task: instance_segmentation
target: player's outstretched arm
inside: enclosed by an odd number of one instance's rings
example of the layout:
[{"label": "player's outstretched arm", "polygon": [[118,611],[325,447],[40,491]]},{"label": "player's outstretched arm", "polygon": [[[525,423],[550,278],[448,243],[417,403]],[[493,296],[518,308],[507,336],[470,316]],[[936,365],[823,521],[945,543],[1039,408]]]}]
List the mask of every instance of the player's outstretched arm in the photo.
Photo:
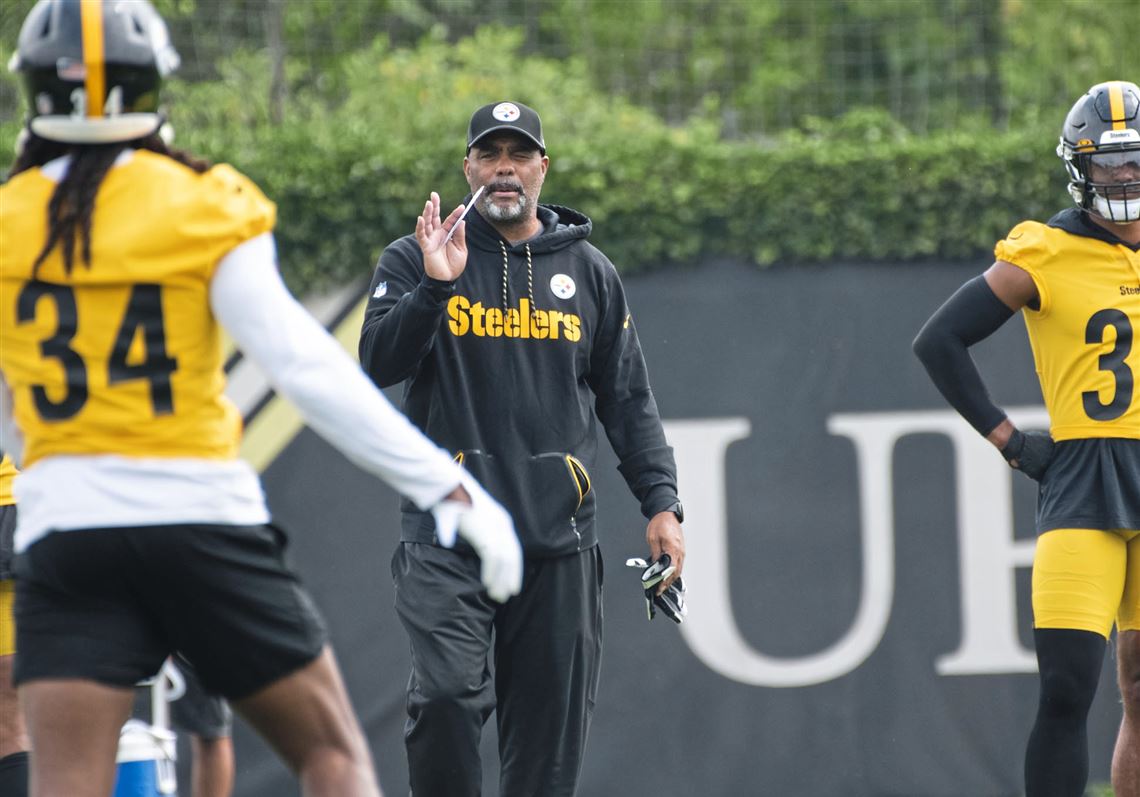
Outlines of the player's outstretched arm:
[{"label": "player's outstretched arm", "polygon": [[376,389],[340,345],[290,294],[277,271],[273,237],[269,233],[242,244],[221,260],[210,286],[210,302],[215,315],[244,352],[263,369],[273,386],[296,406],[307,424],[357,465],[376,475],[423,509],[432,509],[462,484],[472,499],[456,516],[457,531],[484,557],[484,572],[493,582],[485,585],[497,596],[516,594],[521,584],[521,552],[510,516],[453,462],[449,455],[429,440]]}]

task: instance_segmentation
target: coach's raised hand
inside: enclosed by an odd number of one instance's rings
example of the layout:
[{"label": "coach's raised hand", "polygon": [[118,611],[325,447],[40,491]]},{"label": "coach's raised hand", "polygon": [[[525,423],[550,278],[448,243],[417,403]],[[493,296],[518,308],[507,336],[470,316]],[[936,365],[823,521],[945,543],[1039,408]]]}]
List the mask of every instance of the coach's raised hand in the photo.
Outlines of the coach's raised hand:
[{"label": "coach's raised hand", "polygon": [[441,221],[440,214],[440,197],[433,191],[416,223],[415,236],[423,254],[424,270],[428,277],[445,282],[454,282],[465,269],[467,258],[464,223],[461,219],[465,205],[460,205]]}]

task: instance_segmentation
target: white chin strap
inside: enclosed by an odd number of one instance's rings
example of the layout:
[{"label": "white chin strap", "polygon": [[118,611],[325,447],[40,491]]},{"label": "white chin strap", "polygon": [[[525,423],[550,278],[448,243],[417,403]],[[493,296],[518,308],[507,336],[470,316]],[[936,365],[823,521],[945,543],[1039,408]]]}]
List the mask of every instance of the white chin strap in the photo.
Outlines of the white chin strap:
[{"label": "white chin strap", "polygon": [[1094,193],[1092,205],[1093,209],[1102,217],[1115,223],[1123,224],[1140,220],[1140,197],[1131,199],[1113,200],[1107,199]]},{"label": "white chin strap", "polygon": [[29,123],[33,133],[42,138],[63,143],[82,144],[104,144],[135,140],[152,134],[158,130],[162,122],[161,116],[153,113],[127,113],[108,117],[91,119],[83,117],[56,115],[36,116]]}]

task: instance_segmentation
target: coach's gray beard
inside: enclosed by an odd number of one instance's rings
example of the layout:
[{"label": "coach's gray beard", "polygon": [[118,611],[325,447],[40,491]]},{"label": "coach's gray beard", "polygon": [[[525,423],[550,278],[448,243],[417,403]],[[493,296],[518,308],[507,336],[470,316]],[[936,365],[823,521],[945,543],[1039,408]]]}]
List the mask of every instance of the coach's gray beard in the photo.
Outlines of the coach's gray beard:
[{"label": "coach's gray beard", "polygon": [[502,222],[514,222],[523,218],[528,206],[528,199],[520,190],[516,203],[511,206],[504,207],[494,203],[489,196],[485,201],[485,209],[487,217],[493,221]]}]

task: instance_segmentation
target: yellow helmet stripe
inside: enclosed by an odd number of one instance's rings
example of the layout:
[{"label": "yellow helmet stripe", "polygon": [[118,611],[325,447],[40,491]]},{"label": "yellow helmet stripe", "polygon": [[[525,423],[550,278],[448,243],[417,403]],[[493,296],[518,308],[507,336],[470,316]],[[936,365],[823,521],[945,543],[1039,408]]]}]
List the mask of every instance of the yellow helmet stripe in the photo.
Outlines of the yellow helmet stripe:
[{"label": "yellow helmet stripe", "polygon": [[1126,130],[1123,87],[1123,83],[1119,81],[1109,82],[1108,88],[1110,105],[1110,111],[1114,130]]},{"label": "yellow helmet stripe", "polygon": [[103,12],[103,0],[81,0],[80,8],[83,52],[85,71],[86,115],[91,118],[101,118],[103,114],[106,89]]}]

